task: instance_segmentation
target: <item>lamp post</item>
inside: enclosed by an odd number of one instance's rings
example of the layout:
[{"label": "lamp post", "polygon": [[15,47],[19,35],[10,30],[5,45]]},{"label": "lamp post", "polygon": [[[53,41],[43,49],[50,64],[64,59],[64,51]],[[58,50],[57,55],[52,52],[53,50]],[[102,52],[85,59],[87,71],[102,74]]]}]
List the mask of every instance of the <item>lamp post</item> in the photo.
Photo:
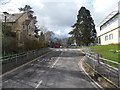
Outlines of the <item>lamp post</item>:
[{"label": "lamp post", "polygon": [[[5,18],[4,25],[4,30],[6,30],[6,23],[7,15],[10,13],[4,12],[3,13]],[[5,47],[4,44],[6,43],[3,43],[3,57],[5,54]],[[4,39],[4,36],[3,37]]]},{"label": "lamp post", "polygon": [[3,12],[3,13],[5,17],[4,28],[5,30],[6,28],[6,23],[7,15],[10,13],[6,12]]}]

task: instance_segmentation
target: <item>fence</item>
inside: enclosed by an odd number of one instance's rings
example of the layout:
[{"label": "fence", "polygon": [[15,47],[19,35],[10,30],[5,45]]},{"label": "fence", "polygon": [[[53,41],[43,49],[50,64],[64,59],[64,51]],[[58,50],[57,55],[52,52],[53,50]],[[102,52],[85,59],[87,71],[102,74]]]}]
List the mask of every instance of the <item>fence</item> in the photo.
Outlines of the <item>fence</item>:
[{"label": "fence", "polygon": [[45,53],[50,51],[50,49],[48,48],[42,48],[44,49],[30,51],[17,54],[12,55],[8,57],[9,56],[3,57],[1,57],[0,60],[2,63],[2,73],[4,73],[15,68],[16,67],[17,67],[27,62],[28,62],[33,59],[40,56],[41,55]]},{"label": "fence", "polygon": [[[107,79],[111,81],[118,86],[119,86],[119,82],[120,84],[119,80],[118,67],[117,69],[118,63],[119,62],[116,62],[102,58],[101,58],[99,54],[92,52],[87,52],[86,55],[86,63],[87,63],[95,70],[103,76],[107,78]],[[114,67],[110,65],[108,65],[110,64],[113,63],[111,64],[115,66],[116,67]],[[108,64],[106,63],[110,63]]]}]

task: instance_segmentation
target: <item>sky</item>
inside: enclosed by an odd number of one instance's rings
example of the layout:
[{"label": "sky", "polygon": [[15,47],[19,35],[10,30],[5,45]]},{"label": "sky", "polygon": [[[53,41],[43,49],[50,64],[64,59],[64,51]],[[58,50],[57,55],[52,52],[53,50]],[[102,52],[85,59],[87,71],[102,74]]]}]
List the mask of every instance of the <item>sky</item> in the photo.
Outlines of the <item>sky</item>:
[{"label": "sky", "polygon": [[90,10],[91,14],[92,17],[96,26],[111,12],[112,12],[117,5],[119,0],[0,0],[0,14],[5,11],[7,11],[9,13],[19,13],[19,12],[18,8],[23,7],[26,5],[30,5],[33,9],[35,17],[36,15],[37,17],[37,25],[40,27],[45,27],[48,29],[46,30],[52,31],[57,35],[55,36],[61,38],[68,37],[69,37],[68,33],[72,30],[71,26],[76,22],[76,18],[78,13],[78,10],[83,6]]}]

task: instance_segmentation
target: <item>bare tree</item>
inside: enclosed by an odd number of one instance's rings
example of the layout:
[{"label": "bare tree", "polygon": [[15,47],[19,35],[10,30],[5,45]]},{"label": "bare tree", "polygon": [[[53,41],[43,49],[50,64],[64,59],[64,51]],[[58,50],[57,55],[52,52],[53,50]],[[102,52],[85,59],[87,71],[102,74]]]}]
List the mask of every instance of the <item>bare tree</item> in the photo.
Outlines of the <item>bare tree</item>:
[{"label": "bare tree", "polygon": [[54,35],[55,35],[53,31],[47,31],[45,34],[45,40],[49,42],[53,41]]}]

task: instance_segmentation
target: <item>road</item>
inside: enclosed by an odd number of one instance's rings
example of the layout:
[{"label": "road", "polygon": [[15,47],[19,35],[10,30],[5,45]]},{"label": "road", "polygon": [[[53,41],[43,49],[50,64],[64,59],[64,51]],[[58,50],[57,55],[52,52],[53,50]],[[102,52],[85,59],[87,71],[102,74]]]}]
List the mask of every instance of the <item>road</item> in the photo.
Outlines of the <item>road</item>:
[{"label": "road", "polygon": [[37,59],[37,60],[22,67],[2,77],[2,82],[3,88],[96,88],[96,87],[92,82],[86,75],[78,65],[79,61],[83,58],[84,55],[79,51],[75,49],[66,49],[62,48],[64,49],[54,49],[53,51],[46,55]]}]

